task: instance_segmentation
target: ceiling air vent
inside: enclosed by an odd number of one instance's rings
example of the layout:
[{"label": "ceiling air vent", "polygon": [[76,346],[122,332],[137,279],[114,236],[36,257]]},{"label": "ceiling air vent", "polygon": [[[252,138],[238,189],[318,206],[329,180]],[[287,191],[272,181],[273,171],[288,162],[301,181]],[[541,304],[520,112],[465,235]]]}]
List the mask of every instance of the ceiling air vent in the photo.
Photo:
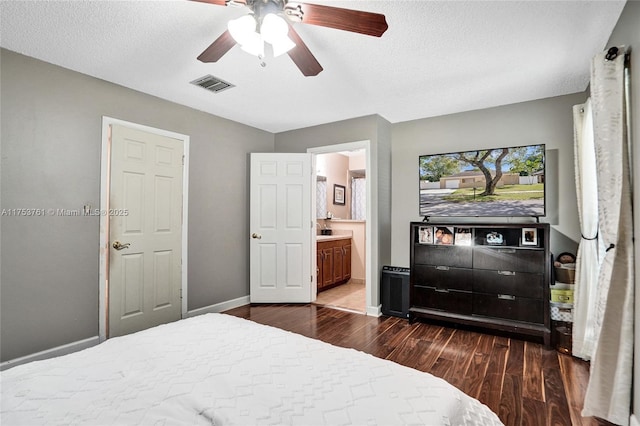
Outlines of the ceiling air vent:
[{"label": "ceiling air vent", "polygon": [[235,87],[233,84],[224,81],[211,75],[207,75],[202,77],[190,82],[190,83],[201,87],[212,92],[217,93],[230,88]]}]

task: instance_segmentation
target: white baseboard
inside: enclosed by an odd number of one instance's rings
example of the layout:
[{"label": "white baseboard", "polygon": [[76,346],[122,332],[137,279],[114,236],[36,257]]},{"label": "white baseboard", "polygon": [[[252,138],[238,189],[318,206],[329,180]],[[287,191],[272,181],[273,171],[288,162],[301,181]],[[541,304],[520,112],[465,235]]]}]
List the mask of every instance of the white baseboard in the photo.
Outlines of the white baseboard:
[{"label": "white baseboard", "polygon": [[381,309],[381,305],[377,305],[379,306],[368,306],[366,309],[366,315],[370,316],[379,317],[382,315]]},{"label": "white baseboard", "polygon": [[0,371],[19,365],[34,361],[57,357],[79,351],[96,345],[100,343],[99,335],[83,340],[56,347],[32,354],[10,360],[0,363]]},{"label": "white baseboard", "polygon": [[632,414],[630,418],[630,426],[640,426],[640,420],[636,414]]},{"label": "white baseboard", "polygon": [[186,312],[185,318],[188,318],[208,313],[219,313],[231,309],[249,304],[250,304],[250,296],[244,296],[239,298],[200,308]]}]

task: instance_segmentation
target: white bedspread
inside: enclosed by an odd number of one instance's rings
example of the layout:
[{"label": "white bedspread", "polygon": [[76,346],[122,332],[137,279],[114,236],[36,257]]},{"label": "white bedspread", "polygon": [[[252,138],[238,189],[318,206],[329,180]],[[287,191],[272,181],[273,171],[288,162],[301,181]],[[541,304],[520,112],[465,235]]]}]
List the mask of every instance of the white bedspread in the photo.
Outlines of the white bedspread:
[{"label": "white bedspread", "polygon": [[299,335],[223,314],[207,314],[109,340],[97,346],[61,357],[18,366],[0,373],[2,398],[0,423],[4,426],[21,425],[113,425],[191,425],[204,424],[227,425],[400,425],[501,425],[499,419],[487,407],[440,379],[425,373],[351,349],[338,347]]}]

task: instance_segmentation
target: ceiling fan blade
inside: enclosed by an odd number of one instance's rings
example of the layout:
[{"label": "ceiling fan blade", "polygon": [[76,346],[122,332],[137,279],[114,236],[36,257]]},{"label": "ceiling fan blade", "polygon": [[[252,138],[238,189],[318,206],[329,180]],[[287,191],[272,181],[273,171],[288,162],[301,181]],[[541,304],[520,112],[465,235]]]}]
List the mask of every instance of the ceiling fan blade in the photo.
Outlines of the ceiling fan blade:
[{"label": "ceiling fan blade", "polygon": [[356,10],[346,9],[329,6],[292,2],[288,2],[286,6],[285,11],[293,11],[293,15],[296,15],[295,11],[302,12],[302,23],[326,27],[359,33],[372,36],[380,37],[388,28],[385,16],[381,14]]},{"label": "ceiling fan blade", "polygon": [[323,69],[322,67],[297,33],[289,23],[289,36],[296,45],[296,46],[287,52],[289,56],[301,71],[304,76],[314,76],[320,73]]},{"label": "ceiling fan blade", "polygon": [[[228,0],[192,0],[190,1],[194,1],[206,3],[210,4],[223,6],[227,6],[230,1]],[[233,0],[234,3],[239,3],[247,5],[246,4],[246,0]]]},{"label": "ceiling fan blade", "polygon": [[228,30],[227,30],[219,37],[206,49],[196,58],[202,62],[216,62],[233,47],[237,44],[233,38]]}]

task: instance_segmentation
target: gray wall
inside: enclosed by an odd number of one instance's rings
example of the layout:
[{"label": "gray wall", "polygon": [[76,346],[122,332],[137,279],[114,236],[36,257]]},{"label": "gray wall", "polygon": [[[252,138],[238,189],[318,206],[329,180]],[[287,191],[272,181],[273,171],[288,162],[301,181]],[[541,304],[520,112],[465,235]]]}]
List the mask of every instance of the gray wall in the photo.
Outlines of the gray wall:
[{"label": "gray wall", "polygon": [[378,223],[380,231],[378,246],[378,251],[380,266],[391,264],[392,254],[391,239],[392,231],[392,161],[391,157],[392,137],[392,125],[382,117],[378,117],[377,122],[378,144],[378,168],[377,172],[378,192]]},{"label": "gray wall", "polygon": [[[273,152],[275,136],[266,132],[188,108],[11,52],[2,49],[1,56],[1,208],[50,208],[81,209],[87,202],[98,208],[100,200],[100,158],[102,115],[190,135],[190,156],[188,301],[190,310],[248,295],[248,270],[246,260],[248,251],[247,170],[249,152]],[[1,218],[0,340],[2,344],[0,357],[3,361],[98,335],[98,262],[99,230],[97,217],[5,217]]]},{"label": "gray wall", "polygon": [[[628,1],[606,47],[625,45],[634,49],[631,56],[631,136],[633,151],[633,167],[635,171],[634,200],[634,219],[635,227],[634,232],[635,242],[640,241],[640,131],[640,16],[640,1]],[[635,256],[635,266],[636,270],[635,277],[636,289],[635,293],[636,299],[635,323],[634,384],[634,395],[632,411],[635,417],[636,424],[640,424],[640,292],[637,285],[640,281],[640,251],[636,247]]]},{"label": "gray wall", "polygon": [[412,121],[393,125],[392,132],[392,264],[399,266],[409,266],[409,222],[420,220],[418,202],[418,157],[422,154],[430,154],[497,147],[545,143],[547,151],[547,217],[540,220],[552,224],[551,248],[554,253],[570,251],[575,253],[580,236],[576,198],[573,159],[573,129],[572,106],[585,101],[586,95],[581,93],[511,105]]},{"label": "gray wall", "polygon": [[377,141],[378,136],[377,121],[379,116],[373,115],[345,120],[324,125],[320,125],[306,128],[279,133],[275,135],[275,148],[276,152],[290,152],[294,153],[307,152],[308,148],[318,147],[366,140]]}]

